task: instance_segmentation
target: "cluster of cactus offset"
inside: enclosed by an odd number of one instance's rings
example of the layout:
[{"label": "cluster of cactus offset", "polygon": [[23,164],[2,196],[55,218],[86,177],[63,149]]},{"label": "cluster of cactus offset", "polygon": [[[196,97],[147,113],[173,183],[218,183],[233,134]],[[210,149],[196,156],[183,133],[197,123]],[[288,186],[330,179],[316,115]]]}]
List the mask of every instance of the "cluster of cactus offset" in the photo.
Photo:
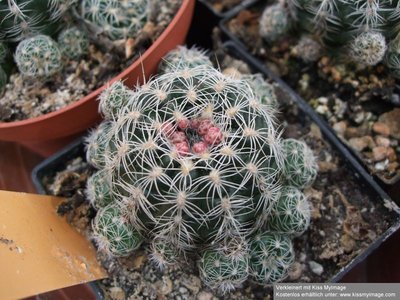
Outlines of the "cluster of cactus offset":
[{"label": "cluster of cactus offset", "polygon": [[320,40],[327,46],[337,50],[338,55],[346,54],[353,61],[361,65],[370,66],[384,61],[395,76],[399,77],[400,46],[396,39],[400,32],[400,2],[389,0],[356,0],[352,1],[344,0],[280,0],[277,4],[267,7],[260,22],[260,34],[268,41],[273,41],[284,34],[290,28],[286,23],[291,23]]},{"label": "cluster of cactus offset", "polygon": [[[282,140],[276,128],[273,108],[266,103],[276,103],[275,99],[265,100],[274,95],[268,84],[266,92],[254,91],[244,75],[240,80],[226,76],[211,66],[209,60],[203,55],[204,64],[183,61],[177,64],[168,59],[175,60],[180,51],[188,51],[182,48],[167,56],[163,65],[168,67],[168,72],[153,79],[134,91],[129,90],[120,82],[111,85],[102,95],[99,107],[106,120],[87,138],[87,160],[99,170],[88,180],[87,195],[98,212],[93,222],[94,234],[100,248],[113,256],[124,256],[138,248],[144,238],[150,243],[151,259],[160,267],[175,263],[185,256],[199,254],[198,264],[202,280],[210,287],[227,291],[236,287],[249,278],[261,284],[268,284],[285,278],[294,259],[291,236],[301,234],[309,225],[310,209],[301,189],[312,184],[317,172],[317,165],[311,150],[302,142],[294,140]],[[179,66],[172,70],[172,64]]]},{"label": "cluster of cactus offset", "polygon": [[[3,47],[8,43],[19,43],[15,55],[15,60],[19,70],[24,75],[34,78],[47,78],[61,71],[64,59],[76,60],[88,52],[89,40],[85,30],[96,28],[96,33],[104,32],[111,39],[123,39],[135,36],[144,25],[148,19],[150,8],[149,0],[122,1],[88,0],[76,2],[75,0],[29,0],[23,1],[9,0],[0,2],[0,64],[2,60]],[[70,24],[78,14],[78,19],[85,20],[80,24],[86,24],[89,28],[78,28]],[[6,81],[5,73],[0,65],[0,92]],[[71,6],[80,12],[80,18],[78,13],[70,13]],[[61,27],[66,27],[63,31],[59,32]],[[69,13],[69,18],[65,17]]]}]

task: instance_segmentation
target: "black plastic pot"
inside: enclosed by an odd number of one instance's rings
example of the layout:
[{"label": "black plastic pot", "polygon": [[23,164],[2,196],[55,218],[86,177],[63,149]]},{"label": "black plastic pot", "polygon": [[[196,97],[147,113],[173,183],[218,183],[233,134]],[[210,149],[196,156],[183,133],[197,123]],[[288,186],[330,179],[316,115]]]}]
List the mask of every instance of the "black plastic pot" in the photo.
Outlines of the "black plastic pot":
[{"label": "black plastic pot", "polygon": [[[220,29],[226,36],[231,41],[235,44],[237,48],[243,49],[242,54],[245,57],[251,58],[253,62],[261,72],[277,82],[287,90],[289,91],[293,98],[295,98],[297,102],[310,112],[314,117],[319,119],[319,124],[323,124],[327,131],[330,131],[330,134],[335,136],[338,141],[343,144],[348,151],[348,155],[354,156],[362,166],[365,169],[369,171],[369,173],[373,174],[373,172],[365,163],[359,153],[352,148],[350,146],[346,141],[340,139],[330,125],[314,111],[312,107],[288,85],[278,76],[270,70],[268,68],[263,62],[258,60],[252,55],[248,51],[249,48],[236,36],[228,29],[227,23],[237,16],[242,9],[246,9],[257,5],[261,5],[264,1],[257,0],[245,3],[238,9],[228,15],[222,20],[220,22]],[[383,187],[386,192],[389,193],[395,202],[400,205],[400,174],[398,174],[389,180],[375,174],[372,176],[379,185]]]},{"label": "black plastic pot", "polygon": [[[301,113],[299,114],[302,118],[310,120],[318,125],[324,137],[338,154],[355,176],[359,185],[360,189],[367,192],[371,199],[376,203],[386,200],[391,201],[389,197],[349,152],[347,148],[343,145],[316,113],[284,83],[278,78],[274,78],[273,74],[262,66],[259,62],[249,55],[241,48],[230,42],[224,45],[230,55],[246,62],[255,72],[259,72],[280,84],[282,89],[292,98],[294,105],[297,105]],[[60,152],[44,161],[33,170],[32,178],[37,189],[40,193],[45,193],[45,188],[42,183],[45,176],[50,176],[63,169],[67,161],[78,156],[85,157],[84,152],[84,146],[82,140],[78,140]],[[393,220],[389,229],[380,236],[364,251],[360,254],[329,280],[332,282],[338,282],[354,268],[362,262],[377,248],[400,228],[400,215],[392,210],[386,213],[391,215]]]},{"label": "black plastic pot", "polygon": [[257,1],[258,0],[242,0],[239,4],[224,12],[219,12],[215,10],[213,6],[209,1],[205,0],[197,0],[200,2],[208,8],[213,14],[219,18],[224,18],[237,13],[238,12],[245,6],[251,3],[253,3]]}]

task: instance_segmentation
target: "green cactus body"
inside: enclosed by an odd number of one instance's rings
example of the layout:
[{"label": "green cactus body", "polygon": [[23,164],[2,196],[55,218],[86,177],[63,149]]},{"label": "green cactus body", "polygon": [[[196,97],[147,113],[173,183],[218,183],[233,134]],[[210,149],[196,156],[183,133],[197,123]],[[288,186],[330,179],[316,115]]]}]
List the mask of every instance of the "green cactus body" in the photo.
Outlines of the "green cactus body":
[{"label": "green cactus body", "polygon": [[276,203],[274,203],[271,213],[267,221],[267,227],[269,231],[275,232],[288,235],[300,235],[308,228],[310,221],[310,207],[306,197],[301,191],[294,187],[287,186],[282,189],[281,194]]},{"label": "green cactus body", "polygon": [[89,178],[87,184],[86,193],[87,197],[94,207],[100,209],[105,207],[113,202],[112,194],[111,192],[110,181],[108,172],[102,170],[98,171]]},{"label": "green cactus body", "polygon": [[24,40],[18,44],[15,54],[15,58],[19,71],[24,75],[30,77],[41,77],[47,78],[59,72],[63,68],[63,64],[61,52],[56,42],[49,37],[44,35],[38,35]]},{"label": "green cactus body", "polygon": [[[249,250],[247,241],[251,242],[251,235],[265,225],[281,193],[284,164],[290,164],[275,126],[275,120],[268,106],[260,102],[262,98],[272,97],[272,91],[264,93],[254,91],[246,80],[229,77],[205,64],[192,68],[176,69],[153,79],[128,95],[123,101],[114,101],[121,98],[121,88],[111,87],[102,97],[100,108],[103,114],[111,116],[88,139],[88,160],[103,173],[102,178],[109,180],[112,202],[105,208],[100,208],[98,214],[102,215],[109,206],[120,209],[128,218],[131,226],[150,240],[151,248],[151,259],[160,267],[175,263],[177,257],[197,253],[203,253],[199,264],[203,280],[212,287],[226,291],[241,284],[247,277]],[[88,194],[96,198],[97,191],[90,186],[97,180],[93,179],[88,186]],[[308,184],[312,181],[307,172]],[[93,204],[99,201],[92,199]],[[100,194],[106,194],[100,189]]]},{"label": "green cactus body", "polygon": [[63,55],[73,60],[77,60],[88,52],[89,44],[89,40],[86,33],[82,30],[76,27],[72,27],[61,31],[58,37],[58,43],[61,51]]},{"label": "green cactus body", "polygon": [[305,143],[294,139],[287,139],[283,141],[283,149],[285,153],[285,161],[283,174],[288,184],[300,188],[304,188],[310,186],[314,181],[317,175],[318,171],[318,166],[314,156],[312,152]]},{"label": "green cactus body", "polygon": [[4,62],[9,52],[8,48],[5,43],[0,41],[0,64]]},{"label": "green cactus body", "polygon": [[169,266],[177,263],[181,254],[176,247],[170,244],[169,240],[164,237],[158,237],[152,241],[151,245],[151,249],[150,258],[156,265],[159,269],[163,269],[167,266]]},{"label": "green cactus body", "polygon": [[294,255],[292,243],[288,236],[266,232],[255,236],[250,246],[250,256],[249,265],[251,278],[256,282],[263,285],[271,284],[283,280],[287,275],[294,261]]},{"label": "green cactus body", "polygon": [[104,154],[110,140],[112,122],[102,122],[86,139],[86,159],[90,164],[99,169],[104,168],[106,163],[106,158]]},{"label": "green cactus body", "polygon": [[139,0],[133,1],[125,0],[121,1],[117,0],[85,0],[81,2],[81,17],[91,26],[96,27],[98,32],[103,32],[112,40],[126,39],[131,37],[134,38],[139,30],[143,28],[149,17],[150,0]]},{"label": "green cactus body", "polygon": [[278,110],[279,106],[278,101],[275,94],[273,85],[270,84],[265,81],[261,74],[252,74],[248,75],[243,75],[241,78],[249,83],[255,94],[258,99],[260,99],[261,103],[267,107],[272,110]]},{"label": "green cactus body", "polygon": [[3,92],[4,92],[8,78],[6,73],[3,69],[1,65],[0,66],[0,94],[1,96]]},{"label": "green cactus body", "polygon": [[52,35],[59,29],[58,22],[63,15],[67,10],[73,1],[49,0],[27,0],[25,1],[19,0],[0,1],[0,39],[12,42],[17,42],[29,37],[40,34]]},{"label": "green cactus body", "polygon": [[204,51],[198,49],[193,46],[190,50],[184,46],[179,46],[174,50],[170,51],[167,55],[163,57],[162,61],[159,65],[159,74],[167,73],[179,70],[180,71],[186,69],[195,68],[193,67],[204,65],[212,67],[212,64],[209,58]]},{"label": "green cactus body", "polygon": [[121,81],[117,81],[110,86],[101,94],[99,107],[105,119],[111,119],[118,114],[120,108],[123,108],[128,102],[133,92],[127,88]]},{"label": "green cactus body", "polygon": [[385,0],[355,1],[332,0],[328,1],[314,0],[294,0],[297,11],[297,19],[302,27],[311,32],[320,34],[324,39],[326,43],[334,47],[346,45],[357,36],[366,31],[380,32],[387,38],[393,38],[400,24],[399,4],[397,1]]},{"label": "green cactus body", "polygon": [[206,250],[202,255],[202,257],[199,263],[200,276],[204,283],[211,288],[220,290],[224,293],[228,292],[239,286],[247,279],[248,273],[248,257],[243,257],[240,259],[233,259],[226,256],[224,252],[212,249],[213,250]]},{"label": "green cactus body", "polygon": [[125,256],[127,255],[139,247],[143,240],[142,235],[130,224],[127,209],[121,205],[112,204],[99,211],[94,220],[93,228],[94,232],[94,237],[100,248],[106,251],[106,252],[115,256]]},{"label": "green cactus body", "polygon": [[287,33],[290,27],[290,20],[289,15],[286,9],[279,3],[272,5],[267,7],[264,11],[261,17],[259,26],[260,36],[264,38],[268,42],[273,42],[283,37],[284,34]]},{"label": "green cactus body", "polygon": [[139,211],[137,223],[142,224],[157,235],[167,236],[178,248],[187,249],[193,248],[196,244],[225,238],[227,232],[235,231],[239,235],[252,230],[258,215],[263,214],[279,190],[280,171],[277,166],[282,165],[283,159],[280,143],[275,131],[273,119],[256,99],[248,84],[244,81],[231,79],[208,67],[200,66],[182,74],[176,73],[165,74],[150,82],[133,94],[128,104],[120,110],[113,129],[112,138],[104,155],[109,161],[108,169],[112,172],[112,186],[117,187],[113,192],[116,200],[132,196],[132,190],[139,194],[139,199],[131,199],[137,203]]},{"label": "green cactus body", "polygon": [[398,79],[400,79],[400,33],[399,33],[396,38],[391,41],[388,47],[388,50],[386,54],[385,61],[386,65],[389,69],[391,71],[392,75]]},{"label": "green cactus body", "polygon": [[[384,0],[355,1],[333,0],[328,1],[314,0],[296,0],[294,1],[287,1],[291,9],[294,13],[298,24],[305,30],[311,33],[319,35],[323,40],[325,44],[333,49],[337,50],[336,53],[342,55],[346,53],[353,61],[362,65],[375,65],[383,59],[386,48],[386,40],[391,40],[396,36],[400,27],[400,5],[398,1]],[[345,50],[351,48],[349,53]]]}]

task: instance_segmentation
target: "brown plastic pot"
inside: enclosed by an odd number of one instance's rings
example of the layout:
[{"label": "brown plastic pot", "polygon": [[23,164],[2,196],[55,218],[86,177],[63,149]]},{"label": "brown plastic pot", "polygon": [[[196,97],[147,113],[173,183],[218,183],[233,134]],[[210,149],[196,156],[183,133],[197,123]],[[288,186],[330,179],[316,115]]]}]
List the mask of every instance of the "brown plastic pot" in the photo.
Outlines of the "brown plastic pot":
[{"label": "brown plastic pot", "polygon": [[176,15],[166,29],[154,43],[131,65],[121,73],[106,83],[102,86],[81,99],[59,110],[37,117],[25,120],[12,122],[0,122],[0,140],[17,142],[44,156],[49,156],[67,144],[78,135],[101,120],[98,110],[97,96],[111,83],[118,80],[123,80],[126,85],[131,87],[138,83],[143,82],[143,77],[147,78],[156,72],[158,64],[163,56],[178,45],[184,43],[189,29],[193,14],[195,4],[195,0],[184,0]]}]

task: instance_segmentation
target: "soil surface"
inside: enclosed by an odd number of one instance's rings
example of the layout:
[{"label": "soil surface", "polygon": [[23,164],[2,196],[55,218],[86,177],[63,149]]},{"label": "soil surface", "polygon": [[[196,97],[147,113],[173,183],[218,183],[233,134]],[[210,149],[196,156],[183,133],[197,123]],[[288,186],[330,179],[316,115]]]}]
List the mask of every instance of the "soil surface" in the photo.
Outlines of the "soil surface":
[{"label": "soil surface", "polygon": [[[340,156],[323,137],[318,127],[311,123],[283,91],[276,86],[276,92],[281,105],[278,117],[284,131],[284,137],[300,139],[306,142],[318,158],[320,171],[315,183],[305,191],[312,206],[312,218],[310,227],[303,235],[294,239],[296,261],[286,281],[293,282],[327,282],[345,266],[362,252],[393,224],[395,217],[383,204],[382,199],[375,198],[374,194],[357,180],[352,169],[348,167]],[[248,282],[231,294],[224,296],[212,291],[202,284],[193,257],[177,266],[160,271],[149,261],[145,243],[141,248],[130,256],[125,258],[111,258],[99,252],[98,259],[108,272],[110,278],[97,282],[107,299],[199,299],[203,300],[216,299],[272,299],[272,288],[259,286]],[[90,224],[96,213],[85,198],[84,189],[87,178],[94,170],[86,163],[83,155],[71,160],[61,167],[57,174],[46,177],[44,181],[48,193],[66,197],[67,199],[59,208],[59,214],[66,214],[71,224],[90,239],[92,233]],[[221,65],[226,66],[233,66],[244,72],[249,69],[243,62],[233,61],[229,57]]]},{"label": "soil surface", "polygon": [[[162,33],[176,14],[181,5],[183,0],[170,0],[161,5],[152,5],[155,9],[152,13],[149,20],[138,34],[135,39],[131,39],[104,43],[100,45],[92,40],[88,54],[79,61],[65,61],[65,68],[50,80],[42,82],[30,78],[26,78],[17,72],[13,73],[10,77],[4,92],[0,97],[0,122],[11,122],[36,117],[62,108],[80,99],[100,87],[135,61]],[[106,45],[108,50],[102,46]]]},{"label": "soil surface", "polygon": [[382,64],[373,67],[364,68],[354,65],[345,64],[345,58],[330,56],[325,53],[316,61],[312,63],[307,63],[302,60],[297,46],[302,33],[292,31],[273,44],[269,44],[259,36],[259,21],[264,8],[272,2],[261,2],[241,12],[227,23],[229,30],[244,43],[251,53],[261,60],[274,72],[281,77],[305,99],[314,109],[328,121],[340,137],[362,160],[368,167],[372,174],[377,174],[385,183],[392,183],[400,180],[400,92],[398,84],[390,75]]}]

